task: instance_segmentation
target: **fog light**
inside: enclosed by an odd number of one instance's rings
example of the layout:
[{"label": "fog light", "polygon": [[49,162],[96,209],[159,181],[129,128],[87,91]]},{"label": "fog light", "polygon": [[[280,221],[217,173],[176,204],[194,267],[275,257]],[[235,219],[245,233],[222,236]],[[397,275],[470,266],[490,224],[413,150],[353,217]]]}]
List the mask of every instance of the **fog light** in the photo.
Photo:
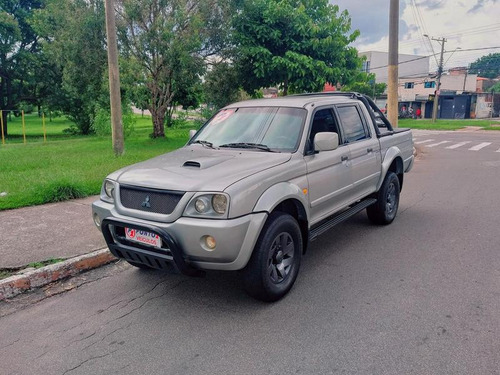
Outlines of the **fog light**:
[{"label": "fog light", "polygon": [[207,248],[211,250],[215,249],[216,245],[216,241],[214,237],[210,236],[205,236],[205,244]]},{"label": "fog light", "polygon": [[100,228],[101,226],[101,220],[99,216],[95,213],[94,213],[93,217],[94,223],[96,226],[96,227]]}]

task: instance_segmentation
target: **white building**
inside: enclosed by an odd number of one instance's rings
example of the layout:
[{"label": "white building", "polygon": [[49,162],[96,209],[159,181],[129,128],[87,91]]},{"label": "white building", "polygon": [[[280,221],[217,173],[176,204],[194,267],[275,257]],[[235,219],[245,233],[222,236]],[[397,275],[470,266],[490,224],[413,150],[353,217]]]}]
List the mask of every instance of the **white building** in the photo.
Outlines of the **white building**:
[{"label": "white building", "polygon": [[[399,60],[398,71],[399,78],[406,77],[415,77],[427,75],[429,71],[429,57],[427,56],[401,54],[397,56]],[[388,83],[388,52],[368,51],[368,52],[359,52],[360,57],[365,56],[367,60],[363,62],[363,71],[375,74],[377,83]]]},{"label": "white building", "polygon": [[[424,75],[419,77],[405,78],[399,78],[398,93],[399,101],[403,102],[424,101],[428,99],[429,95],[434,95],[436,88],[436,79],[435,75]],[[469,74],[453,75],[442,75],[441,80],[441,92],[452,92],[455,94],[461,94],[465,92],[472,93],[476,92],[476,86],[477,74]]]}]

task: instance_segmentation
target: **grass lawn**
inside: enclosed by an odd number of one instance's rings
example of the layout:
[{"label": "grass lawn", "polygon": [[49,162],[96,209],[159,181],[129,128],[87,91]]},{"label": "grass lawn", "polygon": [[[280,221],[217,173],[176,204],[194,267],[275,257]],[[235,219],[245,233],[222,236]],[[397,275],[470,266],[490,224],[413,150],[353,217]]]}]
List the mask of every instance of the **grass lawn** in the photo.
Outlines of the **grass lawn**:
[{"label": "grass lawn", "polygon": [[122,167],[153,157],[180,147],[187,142],[189,130],[196,127],[191,122],[182,127],[173,129],[166,129],[166,139],[152,139],[148,136],[152,131],[151,117],[136,115],[135,131],[125,141],[125,156],[116,158],[112,151],[111,137],[83,136],[71,136],[62,133],[71,123],[65,118],[59,118],[47,123],[47,142],[43,143],[43,135],[41,121],[36,115],[26,116],[27,145],[23,145],[21,119],[17,118],[9,124],[9,136],[6,145],[0,145],[0,193],[7,192],[6,196],[0,196],[0,210],[40,204],[76,197],[82,197],[99,193],[102,181],[107,174]]},{"label": "grass lawn", "polygon": [[481,127],[485,130],[500,130],[500,126],[495,127],[491,125],[500,125],[499,121],[491,120],[483,120],[469,119],[463,120],[443,119],[439,119],[434,123],[429,119],[399,119],[398,123],[399,127],[406,128],[418,129],[433,130],[456,130],[461,129],[467,126],[476,126]]},{"label": "grass lawn", "polygon": [[[66,117],[62,116],[62,117],[53,118],[51,122],[49,118],[45,118],[46,124],[47,141],[51,140],[66,139],[73,137],[75,137],[68,134],[64,134],[63,130],[69,127],[71,124]],[[34,114],[25,115],[25,123],[26,139],[27,143],[43,141],[43,135],[42,118]],[[22,120],[21,116],[17,117],[12,115],[10,120],[8,122],[8,137],[6,141],[7,144],[18,143],[23,143]]]}]

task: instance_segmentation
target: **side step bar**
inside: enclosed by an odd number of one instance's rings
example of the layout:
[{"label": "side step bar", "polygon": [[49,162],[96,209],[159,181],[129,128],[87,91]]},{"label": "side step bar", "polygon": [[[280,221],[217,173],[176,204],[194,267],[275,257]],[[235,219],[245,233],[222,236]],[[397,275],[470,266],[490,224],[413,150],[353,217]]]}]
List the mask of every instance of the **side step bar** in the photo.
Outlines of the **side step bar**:
[{"label": "side step bar", "polygon": [[353,216],[361,211],[366,208],[377,202],[377,200],[373,198],[369,198],[361,201],[355,205],[328,220],[310,231],[310,241],[313,241],[320,235]]}]

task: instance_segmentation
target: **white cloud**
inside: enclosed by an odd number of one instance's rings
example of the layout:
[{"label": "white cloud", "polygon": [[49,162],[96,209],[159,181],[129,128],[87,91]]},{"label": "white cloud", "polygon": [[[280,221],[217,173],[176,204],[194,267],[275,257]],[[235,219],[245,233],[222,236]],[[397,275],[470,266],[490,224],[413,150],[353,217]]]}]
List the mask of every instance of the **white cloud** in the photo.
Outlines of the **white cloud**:
[{"label": "white cloud", "polygon": [[[456,66],[466,66],[479,57],[491,53],[500,52],[500,49],[469,51],[465,50],[494,46],[500,47],[500,2],[496,0],[403,0],[400,4],[401,15],[400,26],[400,53],[427,55],[433,54],[430,44],[422,35],[427,34],[436,38],[443,37],[447,38],[445,45],[445,69]],[[365,1],[367,0],[339,0],[330,2],[338,5],[342,9],[347,9],[351,15],[353,26],[361,31],[361,36],[354,45],[361,51],[375,50],[382,51],[388,51],[388,29],[389,1],[385,0]],[[439,43],[431,42],[435,53],[439,53],[440,49]],[[431,69],[436,69],[436,60],[431,57]],[[416,1],[417,7],[413,5]]]}]

